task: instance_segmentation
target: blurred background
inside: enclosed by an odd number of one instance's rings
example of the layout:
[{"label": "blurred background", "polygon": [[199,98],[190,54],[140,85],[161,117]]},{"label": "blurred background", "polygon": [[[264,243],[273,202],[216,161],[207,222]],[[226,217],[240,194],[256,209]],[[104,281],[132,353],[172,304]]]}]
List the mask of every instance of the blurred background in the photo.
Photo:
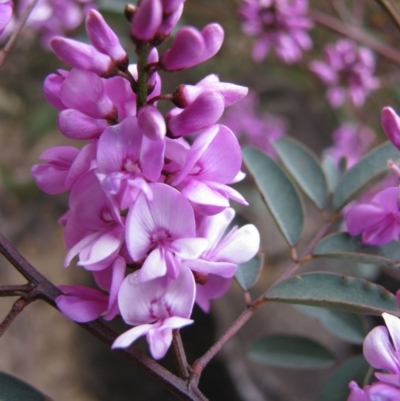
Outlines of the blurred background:
[{"label": "blurred background", "polygon": [[[63,145],[83,146],[62,136],[57,130],[55,123],[57,112],[46,103],[42,91],[42,84],[45,77],[64,65],[51,53],[44,50],[35,31],[25,29],[0,70],[0,229],[34,267],[55,284],[90,284],[90,278],[83,269],[76,267],[62,268],[65,252],[62,229],[56,221],[68,208],[67,194],[52,196],[43,193],[37,188],[30,175],[31,166],[39,162],[39,155],[49,147]],[[187,71],[163,75],[163,93],[170,93],[181,83],[194,84],[210,73],[217,73],[222,81],[247,86],[257,94],[260,103],[254,105],[256,114],[270,113],[282,119],[287,134],[303,142],[318,155],[332,144],[331,134],[342,121],[362,122],[377,132],[377,142],[384,140],[380,125],[380,112],[383,106],[389,105],[400,111],[400,67],[378,56],[376,76],[383,78],[381,87],[369,96],[365,106],[356,112],[348,107],[334,111],[325,99],[325,86],[308,71],[308,62],[321,56],[321,49],[325,43],[337,40],[341,36],[318,25],[310,32],[315,46],[300,62],[290,66],[283,64],[272,52],[265,61],[255,64],[251,59],[252,38],[242,35],[237,10],[239,0],[186,0],[182,23],[200,28],[212,21],[220,23],[226,32],[226,39],[220,52],[211,60]],[[10,373],[32,384],[57,401],[78,401],[171,400],[175,397],[48,305],[39,301],[30,305],[16,320],[0,340],[0,370]],[[203,372],[200,387],[210,400],[251,401],[311,401],[320,391],[333,369],[301,371],[262,367],[246,357],[247,348],[253,340],[265,334],[280,333],[306,335],[329,347],[340,360],[362,348],[337,339],[327,332],[318,321],[304,315],[289,305],[270,304],[262,307],[250,321]],[[245,306],[242,290],[234,283],[226,296],[212,303],[211,313],[207,315],[195,306],[194,315],[195,324],[181,331],[190,363],[204,353],[241,312]],[[261,277],[251,294],[258,295],[276,278],[289,261],[288,248],[250,182],[246,181],[237,186],[251,204],[247,209],[237,208],[240,214],[258,227],[261,233],[265,264]],[[395,47],[399,40],[400,32],[377,3],[364,1],[364,29],[370,34]],[[134,49],[128,38],[129,24],[123,16],[124,1],[107,1],[100,6],[106,19],[120,36],[125,49],[129,49],[131,62],[135,62]],[[320,224],[319,213],[305,200],[307,222],[300,249],[306,245]],[[308,264],[305,270],[334,270],[348,273],[357,272],[358,266],[319,261]],[[2,258],[0,264],[0,281],[2,285],[24,283],[24,279]],[[313,0],[310,6],[337,18],[335,1]],[[399,285],[397,279],[375,269],[369,269],[368,273],[396,289]],[[2,297],[0,304],[0,320],[6,315],[15,299]],[[83,27],[70,34],[81,40],[87,40]],[[176,369],[170,354],[161,362],[171,369]],[[147,353],[146,341],[138,341],[137,345]],[[114,322],[115,329],[122,330],[122,322]],[[354,1],[340,2],[351,9]]]}]

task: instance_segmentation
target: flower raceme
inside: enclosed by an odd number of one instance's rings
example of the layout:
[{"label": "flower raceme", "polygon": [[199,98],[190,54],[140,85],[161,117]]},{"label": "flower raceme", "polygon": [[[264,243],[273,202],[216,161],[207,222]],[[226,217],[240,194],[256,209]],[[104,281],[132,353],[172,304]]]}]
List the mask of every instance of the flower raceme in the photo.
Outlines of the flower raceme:
[{"label": "flower raceme", "polygon": [[[226,292],[239,264],[250,260],[258,251],[260,239],[257,229],[250,224],[240,228],[236,227],[225,233],[235,214],[230,207],[230,199],[247,205],[243,197],[228,185],[243,178],[240,147],[234,134],[226,126],[216,124],[225,109],[247,95],[247,88],[219,81],[217,75],[210,75],[195,85],[179,85],[173,94],[161,95],[161,79],[156,70],[180,70],[205,61],[216,53],[222,44],[223,30],[218,24],[210,24],[199,32],[193,28],[180,28],[171,47],[159,57],[156,46],[166,39],[182,12],[183,0],[141,0],[131,19],[131,36],[141,60],[147,60],[144,99],[139,87],[144,68],[130,63],[116,35],[98,11],[90,10],[85,25],[92,45],[61,37],[54,38],[50,44],[57,56],[73,68],[69,71],[61,70],[48,76],[44,84],[45,97],[59,112],[56,125],[67,138],[89,141],[81,150],[70,146],[55,147],[44,152],[40,158],[46,162],[32,167],[32,175],[40,188],[51,195],[70,190],[69,210],[59,221],[64,227],[65,246],[69,249],[65,259],[65,267],[77,256],[77,265],[91,272],[98,289],[72,285],[59,287],[65,293],[57,298],[58,308],[73,321],[84,322],[101,317],[109,321],[118,314],[130,325],[136,326],[117,338],[113,348],[127,347],[140,336],[146,336],[153,358],[163,358],[171,343],[173,331],[192,323],[190,316],[195,300],[207,312],[211,301]],[[171,110],[164,116],[157,108],[157,103],[164,99],[173,101]],[[193,43],[196,48],[196,58],[189,57]],[[197,134],[190,143],[184,136]]]}]

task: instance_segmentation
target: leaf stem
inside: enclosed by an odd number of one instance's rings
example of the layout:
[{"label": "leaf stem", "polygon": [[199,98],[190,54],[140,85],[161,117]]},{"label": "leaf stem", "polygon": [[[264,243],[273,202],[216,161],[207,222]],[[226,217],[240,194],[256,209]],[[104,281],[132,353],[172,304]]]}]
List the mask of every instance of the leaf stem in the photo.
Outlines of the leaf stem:
[{"label": "leaf stem", "polygon": [[31,303],[34,299],[28,299],[20,298],[16,301],[15,301],[13,305],[11,310],[0,324],[0,338],[4,333],[10,326],[17,316],[23,311],[25,307]]}]

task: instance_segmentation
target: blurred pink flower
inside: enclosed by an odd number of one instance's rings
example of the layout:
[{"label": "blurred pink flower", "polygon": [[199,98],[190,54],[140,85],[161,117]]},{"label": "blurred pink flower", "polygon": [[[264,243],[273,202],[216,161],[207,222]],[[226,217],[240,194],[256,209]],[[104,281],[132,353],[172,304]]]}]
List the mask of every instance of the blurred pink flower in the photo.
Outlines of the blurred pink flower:
[{"label": "blurred pink flower", "polygon": [[368,126],[360,126],[350,123],[343,123],[332,134],[334,145],[323,152],[323,156],[332,158],[334,161],[337,168],[343,158],[346,160],[346,168],[349,169],[359,161],[370,148],[374,142],[376,137],[374,132]]},{"label": "blurred pink flower", "polygon": [[243,21],[242,28],[243,32],[247,35],[256,37],[256,41],[253,49],[253,61],[260,62],[265,59],[268,54],[271,47],[274,47],[277,56],[284,62],[289,64],[298,61],[301,57],[303,51],[310,50],[312,46],[312,42],[307,32],[313,25],[312,20],[307,16],[308,4],[308,0],[242,0],[242,4],[239,8],[239,15]]},{"label": "blurred pink flower", "polygon": [[326,96],[329,102],[332,107],[339,107],[343,105],[347,97],[355,107],[360,107],[364,105],[366,98],[371,92],[379,87],[379,80],[373,76],[375,69],[375,62],[373,53],[369,48],[359,46],[354,42],[348,39],[342,39],[333,44],[329,44],[324,47],[324,61],[314,61],[310,63],[310,70],[324,83],[328,86]]}]

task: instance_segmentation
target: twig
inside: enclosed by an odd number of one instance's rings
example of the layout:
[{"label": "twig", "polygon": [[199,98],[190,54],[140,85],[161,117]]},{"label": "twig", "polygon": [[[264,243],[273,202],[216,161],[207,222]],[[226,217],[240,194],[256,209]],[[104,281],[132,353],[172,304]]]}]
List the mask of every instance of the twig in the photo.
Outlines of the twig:
[{"label": "twig", "polygon": [[346,25],[339,20],[319,11],[313,10],[309,10],[309,16],[316,22],[334,31],[366,45],[383,57],[395,63],[400,65],[400,53],[392,47],[381,42],[370,36],[358,27]]},{"label": "twig", "polygon": [[14,303],[11,310],[7,315],[0,325],[0,337],[1,337],[18,315],[23,311],[25,307],[31,303],[34,299],[27,299],[21,298],[14,302]]},{"label": "twig", "polygon": [[202,356],[195,361],[192,366],[193,376],[194,374],[194,380],[198,380],[198,378],[201,374],[202,371],[211,360],[221,349],[228,340],[232,338],[236,333],[252,316],[258,307],[262,304],[256,301],[254,305],[246,309],[236,320],[211,348]]},{"label": "twig", "polygon": [[174,352],[177,362],[180,376],[184,379],[188,379],[190,375],[188,369],[189,365],[187,361],[186,354],[183,345],[179,330],[174,330],[172,343]]},{"label": "twig", "polygon": [[2,66],[8,54],[14,45],[29,16],[30,13],[33,9],[38,1],[39,0],[33,0],[30,5],[26,8],[19,21],[13,33],[0,53],[0,67]]},{"label": "twig", "polygon": [[397,8],[396,7],[391,1],[383,0],[376,0],[377,3],[382,7],[389,17],[394,23],[399,30],[400,30],[400,15]]}]

